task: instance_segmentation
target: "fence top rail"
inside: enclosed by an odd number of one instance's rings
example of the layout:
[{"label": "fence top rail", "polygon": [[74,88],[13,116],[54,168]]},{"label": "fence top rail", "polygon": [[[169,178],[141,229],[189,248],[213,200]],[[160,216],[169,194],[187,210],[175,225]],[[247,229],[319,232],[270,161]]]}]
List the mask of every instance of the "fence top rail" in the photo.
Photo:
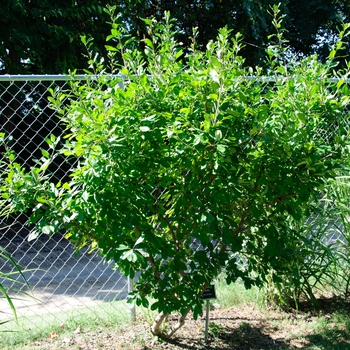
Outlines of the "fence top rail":
[{"label": "fence top rail", "polygon": [[[96,75],[63,75],[57,74],[59,75],[0,75],[0,82],[4,82],[9,81],[9,82],[16,81],[58,81],[81,80],[93,80],[97,79],[102,76]],[[245,78],[248,80],[256,80],[264,82],[275,82],[283,79],[290,78],[292,79],[296,77],[290,76],[284,76],[246,76]],[[333,77],[335,78],[326,78],[331,83],[340,81],[344,81],[344,83],[350,83],[350,79],[345,79],[339,78]],[[116,78],[123,78],[123,75],[119,74],[117,75],[107,74],[103,77]]]},{"label": "fence top rail", "polygon": [[[57,81],[80,80],[92,80],[98,78],[98,76],[96,75],[73,75],[75,76],[67,75],[0,75],[0,82],[9,81]],[[106,77],[115,78],[122,78],[122,75],[106,75]]]}]

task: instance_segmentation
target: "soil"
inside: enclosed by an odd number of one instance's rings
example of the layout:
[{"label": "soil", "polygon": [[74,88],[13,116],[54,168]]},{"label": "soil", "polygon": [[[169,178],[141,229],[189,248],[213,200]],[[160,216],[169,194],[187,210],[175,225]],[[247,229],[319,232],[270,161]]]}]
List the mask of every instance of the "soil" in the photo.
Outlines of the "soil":
[{"label": "soil", "polygon": [[[205,317],[194,320],[189,318],[184,325],[171,340],[161,340],[151,335],[150,330],[150,325],[145,315],[140,317],[136,322],[116,328],[110,325],[105,325],[101,329],[93,331],[84,330],[79,327],[72,335],[51,333],[46,339],[35,342],[21,348],[21,350],[37,349],[44,350],[53,350],[57,349],[66,350],[116,350],[120,349],[147,350],[164,350],[169,349],[173,350],[188,349],[196,350],[205,349],[238,349],[242,350],[283,349],[350,349],[349,333],[338,329],[334,329],[334,336],[327,339],[326,334],[316,328],[315,324],[320,314],[306,310],[302,312],[284,312],[276,310],[262,310],[255,305],[248,304],[226,309],[211,310],[209,314],[209,329],[207,342],[205,342]],[[332,314],[336,309],[345,305],[334,305],[334,301],[330,299],[324,302],[322,316],[326,319],[331,320]],[[333,327],[330,323],[329,330]]]}]

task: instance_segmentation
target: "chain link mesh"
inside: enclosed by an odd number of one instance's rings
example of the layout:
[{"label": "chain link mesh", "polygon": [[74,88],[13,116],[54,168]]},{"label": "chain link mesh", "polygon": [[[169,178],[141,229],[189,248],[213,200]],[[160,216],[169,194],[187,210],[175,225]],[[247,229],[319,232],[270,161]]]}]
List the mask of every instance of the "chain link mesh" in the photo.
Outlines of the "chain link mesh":
[{"label": "chain link mesh", "polygon": [[[23,295],[23,291],[30,292],[26,286],[15,282],[1,281],[7,288],[12,288],[11,294],[20,320],[28,320],[20,323],[30,331],[33,327],[32,320],[35,320],[36,328],[41,324],[45,327],[48,322],[62,325],[73,317],[83,317],[90,310],[95,318],[114,319],[118,313],[127,320],[129,316],[126,312],[125,301],[128,291],[128,280],[112,268],[112,264],[107,262],[95,251],[91,253],[85,248],[77,253],[71,243],[64,238],[64,234],[56,234],[51,237],[43,234],[33,241],[27,241],[32,228],[26,225],[27,215],[23,214],[0,221],[0,245],[8,251],[23,270],[31,270],[24,273],[31,287],[35,299]],[[17,154],[17,161],[27,168],[34,165],[34,160],[41,158],[41,148],[47,148],[45,140],[49,135],[62,136],[64,130],[53,110],[48,107],[49,89],[69,89],[67,80],[33,77],[28,79],[12,80],[2,77],[0,81],[0,107],[1,129],[6,135],[9,146]],[[49,170],[53,181],[63,181],[74,163],[69,163],[62,157],[57,157]],[[5,299],[0,299],[0,323],[12,318],[12,311]],[[13,266],[7,262],[0,261],[0,272],[14,272]],[[10,323],[4,323],[2,329],[12,327]],[[18,274],[12,277],[20,279]]]}]

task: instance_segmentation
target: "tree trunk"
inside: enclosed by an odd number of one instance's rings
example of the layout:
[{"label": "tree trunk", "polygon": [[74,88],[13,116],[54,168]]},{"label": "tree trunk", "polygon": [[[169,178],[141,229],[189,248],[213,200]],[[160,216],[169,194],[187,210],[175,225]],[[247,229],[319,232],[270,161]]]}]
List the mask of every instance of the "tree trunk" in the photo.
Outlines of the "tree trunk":
[{"label": "tree trunk", "polygon": [[162,312],[156,317],[152,325],[151,330],[152,334],[161,338],[163,338],[167,339],[173,336],[173,334],[179,330],[184,324],[187,316],[191,309],[188,307],[185,312],[185,313],[180,316],[177,323],[175,324],[166,331],[166,329],[164,329],[164,324],[168,317],[168,314],[165,314]]},{"label": "tree trunk", "polygon": [[166,334],[166,338],[170,338],[176,332],[184,325],[185,321],[186,318],[191,309],[189,308],[187,308],[186,312],[180,317],[179,318],[178,322],[172,327],[169,330]]},{"label": "tree trunk", "polygon": [[164,314],[162,311],[155,319],[152,325],[151,330],[152,334],[160,337],[162,336],[162,332],[163,328],[162,329],[163,323],[164,321],[167,316],[167,314]]}]

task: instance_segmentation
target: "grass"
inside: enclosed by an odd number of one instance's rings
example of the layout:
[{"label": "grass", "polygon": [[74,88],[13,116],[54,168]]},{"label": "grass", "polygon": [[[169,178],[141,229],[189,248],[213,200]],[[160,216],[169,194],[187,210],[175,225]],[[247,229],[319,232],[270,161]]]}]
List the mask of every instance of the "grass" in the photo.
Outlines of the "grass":
[{"label": "grass", "polygon": [[14,319],[6,324],[6,330],[0,332],[0,349],[7,350],[21,348],[26,344],[42,339],[72,334],[78,329],[94,330],[111,325],[116,325],[125,323],[129,321],[129,311],[128,307],[124,301],[117,301],[106,303],[91,307],[80,308],[70,311],[43,314],[39,316],[23,317],[19,317],[17,323]]},{"label": "grass", "polygon": [[350,349],[350,345],[348,342],[350,338],[350,323],[349,318],[350,314],[349,310],[336,310],[333,315],[320,316],[317,320],[312,326],[313,334],[308,337],[313,344],[313,345],[310,349],[316,350],[317,349],[332,349],[337,350],[346,349]]},{"label": "grass", "polygon": [[343,350],[350,349],[350,328],[349,319],[350,313],[343,310],[338,310],[323,316],[322,312],[316,313],[301,312],[296,315],[296,317],[291,317],[287,314],[280,319],[270,322],[275,328],[279,327],[285,330],[285,339],[294,340],[305,345],[302,349],[323,350]]},{"label": "grass", "polygon": [[[26,344],[51,337],[64,336],[68,336],[79,328],[86,330],[93,331],[102,327],[107,330],[109,326],[120,325],[129,321],[129,312],[128,305],[123,301],[115,301],[117,302],[106,303],[91,307],[85,308],[83,312],[81,308],[67,312],[48,313],[44,315],[27,317],[20,317],[17,323],[15,320],[6,323],[6,331],[0,331],[0,349],[7,350],[21,348]],[[217,300],[211,300],[212,304],[219,304],[221,308],[227,308],[234,305],[239,305],[248,302],[255,303],[259,298],[259,294],[258,290],[253,288],[247,292],[242,283],[228,285],[223,281],[218,281],[216,285],[216,290]],[[139,309],[138,312],[145,319],[150,322],[155,313],[144,309]]]},{"label": "grass", "polygon": [[219,279],[215,285],[216,291],[217,300],[213,300],[212,304],[213,303],[218,303],[221,308],[227,308],[247,303],[252,303],[262,305],[263,302],[262,297],[262,293],[255,287],[250,288],[252,289],[247,290],[242,282],[239,280],[235,283],[227,285],[223,278],[222,280]]},{"label": "grass", "polygon": [[[216,286],[217,290],[218,301],[221,308],[228,308],[234,305],[255,304],[266,315],[266,319],[277,328],[279,327],[286,330],[285,339],[297,339],[299,343],[309,344],[302,349],[319,350],[350,350],[350,304],[338,299],[320,299],[320,309],[314,310],[309,302],[302,305],[300,311],[293,311],[287,312],[280,310],[271,311],[265,308],[264,297],[264,292],[254,287],[247,291],[242,283],[238,282],[234,284],[227,286],[223,281],[219,281]],[[243,321],[239,328],[251,329],[251,325]],[[275,321],[273,319],[277,313],[278,315]],[[281,350],[287,348],[281,346]],[[292,349],[295,347],[286,347]]]}]

